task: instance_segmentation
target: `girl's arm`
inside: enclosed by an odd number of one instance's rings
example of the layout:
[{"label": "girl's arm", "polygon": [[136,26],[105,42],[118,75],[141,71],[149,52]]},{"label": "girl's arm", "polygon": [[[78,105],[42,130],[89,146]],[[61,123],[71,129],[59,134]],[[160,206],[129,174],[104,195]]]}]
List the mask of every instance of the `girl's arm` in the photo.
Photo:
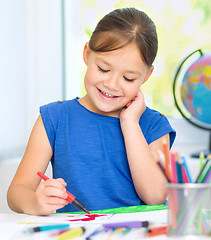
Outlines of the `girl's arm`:
[{"label": "girl's arm", "polygon": [[143,134],[141,129],[139,125],[139,120],[146,107],[144,103],[143,95],[140,91],[134,101],[127,108],[122,110],[120,117],[121,127],[124,137],[128,160],[131,173],[135,188],[140,198],[147,204],[153,205],[154,204],[163,204],[165,200],[167,195],[165,185],[166,181],[165,177],[159,168],[154,157],[154,154],[158,154],[158,150],[162,151],[162,144],[164,140],[169,144],[169,134],[167,134],[155,141],[148,145]]},{"label": "girl's arm", "polygon": [[29,214],[40,215],[46,215],[50,214],[59,208],[64,207],[68,202],[64,199],[67,197],[65,189],[66,183],[61,179],[51,179],[44,181],[40,183],[41,179],[37,175],[37,171],[45,172],[52,156],[52,149],[47,136],[42,120],[41,116],[39,116],[35,124],[31,133],[25,153],[22,160],[12,181],[9,187],[7,195],[8,204],[11,209],[16,212]]}]

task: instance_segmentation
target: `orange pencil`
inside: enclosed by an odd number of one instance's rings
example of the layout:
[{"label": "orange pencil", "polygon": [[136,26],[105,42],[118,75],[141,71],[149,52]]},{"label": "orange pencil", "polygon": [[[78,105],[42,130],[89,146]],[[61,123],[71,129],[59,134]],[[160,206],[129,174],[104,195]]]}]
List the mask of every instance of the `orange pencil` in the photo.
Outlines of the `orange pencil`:
[{"label": "orange pencil", "polygon": [[163,151],[165,158],[165,168],[166,174],[171,181],[171,176],[169,164],[170,164],[170,159],[168,146],[167,141],[163,141],[162,145],[163,147]]},{"label": "orange pencil", "polygon": [[150,232],[146,234],[147,237],[151,237],[159,235],[167,234],[168,227],[166,226],[153,226],[155,227],[151,227],[149,228]]},{"label": "orange pencil", "polygon": [[176,162],[175,160],[177,153],[173,151],[172,153],[171,151],[170,160],[171,171],[172,179],[172,183],[177,183],[177,179],[176,166]]},{"label": "orange pencil", "polygon": [[178,198],[176,189],[171,189],[173,190],[170,190],[168,195],[169,199],[169,202],[171,210],[171,220],[172,228],[175,229],[177,228],[177,219],[178,203]]}]

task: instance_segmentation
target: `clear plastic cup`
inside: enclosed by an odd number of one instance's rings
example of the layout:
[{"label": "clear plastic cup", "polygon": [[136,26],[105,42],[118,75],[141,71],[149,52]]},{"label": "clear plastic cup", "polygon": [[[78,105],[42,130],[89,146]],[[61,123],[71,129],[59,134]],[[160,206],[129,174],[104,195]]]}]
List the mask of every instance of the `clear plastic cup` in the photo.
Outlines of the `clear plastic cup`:
[{"label": "clear plastic cup", "polygon": [[168,235],[171,236],[205,235],[206,236],[211,234],[211,184],[198,184],[200,183],[194,184],[189,183],[187,184],[181,184],[167,183],[168,199]]}]

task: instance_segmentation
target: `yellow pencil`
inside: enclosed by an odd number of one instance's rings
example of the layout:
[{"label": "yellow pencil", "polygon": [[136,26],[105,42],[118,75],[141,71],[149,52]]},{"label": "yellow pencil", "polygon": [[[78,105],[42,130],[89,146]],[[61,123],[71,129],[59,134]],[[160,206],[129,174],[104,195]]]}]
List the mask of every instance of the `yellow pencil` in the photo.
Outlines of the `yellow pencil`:
[{"label": "yellow pencil", "polygon": [[63,233],[57,237],[57,240],[65,240],[70,239],[72,238],[81,236],[85,231],[85,228],[83,227],[77,227],[79,228],[74,228],[67,231]]},{"label": "yellow pencil", "polygon": [[107,240],[111,240],[113,236],[114,235],[122,231],[123,228],[117,228],[108,236]]}]

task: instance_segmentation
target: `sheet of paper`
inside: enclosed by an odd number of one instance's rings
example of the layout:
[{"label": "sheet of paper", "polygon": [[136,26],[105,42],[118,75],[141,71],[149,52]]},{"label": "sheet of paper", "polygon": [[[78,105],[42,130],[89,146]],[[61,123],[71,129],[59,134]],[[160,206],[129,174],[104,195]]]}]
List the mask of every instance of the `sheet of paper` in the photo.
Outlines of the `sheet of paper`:
[{"label": "sheet of paper", "polygon": [[53,214],[49,216],[31,216],[27,217],[22,221],[19,223],[38,224],[50,224],[61,223],[78,224],[82,225],[87,224],[99,224],[115,222],[134,221],[150,221],[153,225],[153,223],[160,224],[166,224],[167,220],[167,210],[159,210],[161,211],[141,212],[132,213],[116,214],[63,214]]}]

